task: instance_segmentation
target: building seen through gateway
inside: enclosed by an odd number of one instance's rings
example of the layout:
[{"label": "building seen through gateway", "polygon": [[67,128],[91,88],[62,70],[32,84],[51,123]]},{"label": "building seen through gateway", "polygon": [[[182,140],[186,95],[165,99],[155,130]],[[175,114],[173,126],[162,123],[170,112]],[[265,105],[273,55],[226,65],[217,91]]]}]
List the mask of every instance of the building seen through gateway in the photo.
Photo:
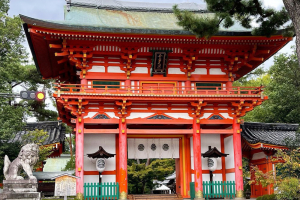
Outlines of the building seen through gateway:
[{"label": "building seen through gateway", "polygon": [[[270,144],[257,135],[241,129],[241,117],[268,98],[263,93],[263,87],[236,87],[231,84],[253,70],[274,54],[293,38],[276,35],[270,37],[252,36],[250,30],[237,25],[225,30],[221,29],[219,33],[208,40],[196,37],[176,24],[176,19],[172,12],[172,4],[164,3],[144,3],[110,0],[104,1],[70,0],[65,7],[65,20],[57,22],[37,19],[21,15],[24,24],[24,28],[38,72],[45,78],[55,80],[54,92],[60,120],[73,127],[76,138],[76,176],[81,177],[75,181],[78,196],[108,196],[121,199],[128,199],[127,159],[174,159],[176,173],[176,197],[198,199],[216,197],[243,199],[242,154],[252,161],[263,158],[276,148],[282,144],[258,147],[255,143]],[[199,16],[209,16],[205,4],[183,3],[178,7],[192,11]],[[87,154],[97,153],[100,145],[110,157],[89,158]],[[89,194],[88,185],[99,182],[103,185],[93,194]],[[105,184],[110,190],[103,189]],[[104,159],[97,163],[95,159]],[[266,192],[272,192],[270,188]]]}]

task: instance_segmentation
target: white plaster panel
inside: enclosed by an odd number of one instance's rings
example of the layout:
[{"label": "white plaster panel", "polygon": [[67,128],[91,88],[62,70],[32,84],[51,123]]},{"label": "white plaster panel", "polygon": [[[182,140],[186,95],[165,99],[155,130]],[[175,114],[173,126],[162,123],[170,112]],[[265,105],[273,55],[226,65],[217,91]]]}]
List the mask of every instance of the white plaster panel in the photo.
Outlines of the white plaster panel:
[{"label": "white plaster panel", "polygon": [[105,67],[103,66],[95,66],[95,65],[91,68],[93,69],[88,70],[88,72],[105,72]]},{"label": "white plaster panel", "polygon": [[226,169],[230,169],[234,168],[234,153],[233,140],[233,136],[229,136],[224,139],[225,153],[226,154],[230,154],[226,156],[228,157],[225,157],[225,163]]},{"label": "white plaster panel", "polygon": [[[108,152],[114,154],[116,153],[115,140],[115,134],[85,134],[84,137],[84,170],[87,171],[96,171],[95,162],[95,160],[88,158],[87,155],[88,154],[96,152],[99,148],[99,146],[101,146]],[[105,171],[111,171],[116,170],[116,158],[114,157],[106,160],[106,164]]]},{"label": "white plaster panel", "polygon": [[264,152],[261,152],[253,154],[252,160],[256,160],[266,158],[266,154],[265,156]]},{"label": "white plaster panel", "polygon": [[[216,147],[218,150],[221,150],[220,141],[220,135],[218,134],[201,134],[201,153],[206,153],[204,152],[208,151],[208,146],[212,146],[210,147],[212,148]],[[208,158],[203,158],[202,156],[202,169],[204,170],[208,170]],[[217,158],[217,170],[222,169],[221,158]]]},{"label": "white plaster panel", "polygon": [[130,72],[133,73],[137,73],[148,74],[148,68],[146,67],[136,67],[134,71]]},{"label": "white plaster panel", "polygon": [[194,169],[194,163],[193,148],[193,137],[191,137],[190,140],[190,148],[191,162],[191,169]]},{"label": "white plaster panel", "polygon": [[226,181],[235,181],[235,173],[227,173],[226,176]]},{"label": "white plaster panel", "polygon": [[[226,113],[221,113],[221,115],[225,118],[232,119],[234,118],[228,115],[230,114]],[[227,109],[226,108],[226,110],[227,110]]]},{"label": "white plaster panel", "polygon": [[193,137],[190,137],[190,155],[193,156]]},{"label": "white plaster panel", "polygon": [[223,181],[222,178],[222,174],[213,174],[213,181]]},{"label": "white plaster panel", "polygon": [[208,174],[202,174],[202,180],[205,181],[210,181],[210,175]]},{"label": "white plaster panel", "polygon": [[194,179],[194,174],[191,174],[191,182],[194,182],[195,178]]},{"label": "white plaster panel", "polygon": [[[137,159],[158,158],[179,158],[179,139],[177,138],[170,138],[150,139],[138,139],[132,138],[134,139],[129,138],[131,139],[128,139],[128,159]],[[151,147],[152,143],[156,145],[156,149],[152,151]],[[165,151],[162,147],[166,144],[167,144],[169,148]],[[143,145],[144,148],[141,150],[139,149],[139,145]]]},{"label": "white plaster panel", "polygon": [[[213,174],[213,181],[222,181],[222,174]],[[202,174],[202,177],[203,181],[210,181],[210,175],[208,174]]]},{"label": "white plaster panel", "polygon": [[111,73],[111,72],[116,73],[123,73],[125,72],[121,70],[120,67],[119,67],[112,66],[108,67],[108,72]]},{"label": "white plaster panel", "polygon": [[204,113],[202,117],[200,117],[200,119],[204,119],[209,117],[212,113]]},{"label": "white plaster panel", "polygon": [[132,112],[129,117],[126,117],[126,119],[130,119],[141,118],[145,118],[154,114],[156,113],[138,113]]},{"label": "white plaster panel", "polygon": [[174,118],[178,118],[177,119],[179,118],[188,119],[192,119],[194,118],[190,117],[188,113],[165,113],[165,114],[170,116]]},{"label": "white plaster panel", "polygon": [[84,175],[84,183],[99,183],[99,179],[98,175]]},{"label": "white plaster panel", "polygon": [[210,68],[209,70],[209,74],[214,75],[225,75],[226,73],[221,71],[221,68]]},{"label": "white plaster panel", "polygon": [[[84,183],[99,183],[99,176],[97,175],[85,175],[84,178]],[[116,176],[114,175],[102,175],[102,182],[116,182]]]},{"label": "white plaster panel", "polygon": [[111,118],[118,118],[115,114],[114,112],[106,112],[107,115]]},{"label": "white plaster panel", "polygon": [[186,74],[180,70],[180,68],[169,68],[168,70],[168,74]]},{"label": "white plaster panel", "polygon": [[206,75],[207,73],[207,69],[205,68],[196,68],[194,72],[191,72],[191,74],[201,74]]},{"label": "white plaster panel", "polygon": [[84,118],[91,118],[92,117],[96,114],[98,113],[96,112],[89,112],[88,115],[84,116]]}]

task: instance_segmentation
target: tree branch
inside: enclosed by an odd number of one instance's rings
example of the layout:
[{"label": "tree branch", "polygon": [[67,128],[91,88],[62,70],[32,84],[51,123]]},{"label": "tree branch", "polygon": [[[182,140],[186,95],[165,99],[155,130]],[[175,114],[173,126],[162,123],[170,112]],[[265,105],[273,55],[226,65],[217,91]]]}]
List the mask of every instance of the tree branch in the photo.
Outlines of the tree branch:
[{"label": "tree branch", "polygon": [[258,0],[253,0],[254,3],[257,10],[261,17],[265,18],[269,17],[275,13],[273,12],[272,12],[268,14],[264,14],[263,11],[263,10]]}]

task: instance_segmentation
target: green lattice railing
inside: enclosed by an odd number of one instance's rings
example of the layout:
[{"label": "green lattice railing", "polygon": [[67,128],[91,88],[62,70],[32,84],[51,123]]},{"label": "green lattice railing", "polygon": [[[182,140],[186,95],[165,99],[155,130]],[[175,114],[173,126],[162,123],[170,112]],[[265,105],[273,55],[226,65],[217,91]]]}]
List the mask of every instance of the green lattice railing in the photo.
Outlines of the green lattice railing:
[{"label": "green lattice railing", "polygon": [[108,183],[100,183],[102,184],[96,183],[85,183],[84,186],[84,200],[94,200],[119,199],[119,183],[116,183],[110,182]]},{"label": "green lattice railing", "polygon": [[[208,199],[211,198],[224,198],[226,197],[232,199],[235,197],[235,182],[233,181],[228,181],[224,182],[218,181],[208,182],[210,181],[204,181],[203,184],[203,194],[204,198]],[[191,199],[194,199],[195,197],[195,186],[194,182],[191,182],[190,185],[190,193]]]}]

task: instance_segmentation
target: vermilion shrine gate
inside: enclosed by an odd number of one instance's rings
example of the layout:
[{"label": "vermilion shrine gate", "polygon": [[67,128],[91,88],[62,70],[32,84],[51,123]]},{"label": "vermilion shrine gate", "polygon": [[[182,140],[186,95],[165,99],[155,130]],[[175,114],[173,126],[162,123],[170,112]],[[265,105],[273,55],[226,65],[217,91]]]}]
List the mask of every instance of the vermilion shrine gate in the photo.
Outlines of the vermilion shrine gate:
[{"label": "vermilion shrine gate", "polygon": [[[171,4],[162,4],[119,2],[113,0],[97,5],[78,0],[72,2],[65,7],[65,20],[58,22],[46,21],[23,16],[24,28],[38,70],[45,79],[56,79],[54,95],[61,120],[74,128],[76,135],[76,176],[81,177],[76,184],[77,193],[83,193],[83,183],[88,182],[98,182],[98,173],[94,166],[85,155],[96,151],[100,145],[107,151],[116,154],[115,158],[108,159],[106,171],[102,173],[104,182],[118,182],[120,186],[120,199],[127,199],[127,157],[138,158],[145,156],[158,158],[171,157],[176,159],[177,193],[189,198],[190,182],[195,182],[196,199],[203,198],[203,181],[209,181],[209,172],[206,158],[201,158],[201,154],[207,151],[209,146],[215,147],[229,156],[216,159],[218,166],[214,174],[214,181],[235,181],[237,198],[243,198],[241,135],[240,118],[267,99],[263,94],[262,87],[233,87],[232,83],[257,67],[279,50],[292,39],[279,34],[269,38],[251,35],[251,31],[238,27],[221,31],[210,39],[197,38],[189,32],[183,30],[176,23],[176,18],[172,13]],[[200,16],[210,16],[203,5],[195,4],[180,4],[179,8],[191,10]],[[128,150],[134,153],[127,155]]]}]

